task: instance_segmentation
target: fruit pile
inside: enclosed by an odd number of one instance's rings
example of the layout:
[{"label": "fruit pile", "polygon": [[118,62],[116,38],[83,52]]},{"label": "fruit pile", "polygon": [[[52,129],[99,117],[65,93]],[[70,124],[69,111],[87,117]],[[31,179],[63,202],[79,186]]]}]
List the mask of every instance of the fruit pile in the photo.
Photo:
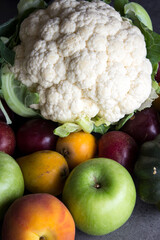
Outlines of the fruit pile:
[{"label": "fruit pile", "polygon": [[[103,235],[113,231],[123,225],[131,215],[135,205],[136,197],[135,178],[137,178],[138,186],[137,184],[138,193],[141,199],[149,203],[160,205],[160,196],[157,183],[158,175],[157,173],[160,168],[159,158],[160,154],[160,135],[159,106],[159,97],[153,104],[153,106],[140,112],[136,112],[132,118],[126,122],[124,126],[118,131],[112,129],[103,135],[86,133],[82,131],[71,134],[64,138],[58,137],[52,133],[58,125],[48,120],[40,118],[25,119],[12,112],[2,98],[1,100],[12,122],[11,126],[6,124],[5,115],[0,111],[0,214],[2,240],[17,240],[34,239],[45,240],[50,239],[71,240],[75,239],[75,226],[85,233],[93,235]],[[120,214],[117,220],[117,210]]]}]

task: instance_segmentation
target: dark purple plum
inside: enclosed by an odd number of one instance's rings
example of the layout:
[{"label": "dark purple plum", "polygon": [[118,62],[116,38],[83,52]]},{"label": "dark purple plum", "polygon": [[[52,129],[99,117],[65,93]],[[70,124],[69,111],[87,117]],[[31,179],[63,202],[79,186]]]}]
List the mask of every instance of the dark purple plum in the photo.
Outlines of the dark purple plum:
[{"label": "dark purple plum", "polygon": [[138,149],[138,147],[134,139],[126,133],[125,133],[121,131],[112,131],[105,133],[99,140],[99,157],[102,157],[109,158],[116,161],[125,167],[129,172],[133,172],[134,165],[136,160]]},{"label": "dark purple plum", "polygon": [[147,141],[153,140],[160,132],[160,124],[158,116],[158,114],[155,109],[151,108],[147,108],[139,112],[135,113],[135,115],[129,120],[126,123],[122,128],[121,130],[127,133],[134,138],[137,143],[140,144],[141,144]]},{"label": "dark purple plum", "polygon": [[29,154],[37,151],[44,150],[55,150],[55,149],[57,138],[54,134],[53,131],[55,129],[56,125],[54,122],[40,118],[35,118],[37,119],[31,119],[22,124],[18,130],[16,136],[17,144],[17,148],[21,153],[25,154]]},{"label": "dark purple plum", "polygon": [[[13,122],[15,118],[15,114],[14,113],[8,106],[4,99],[0,98],[1,101],[3,106],[9,117],[12,122]],[[6,119],[1,109],[0,110],[0,121],[6,122]]]},{"label": "dark purple plum", "polygon": [[156,76],[155,75],[155,80],[158,82],[160,82],[160,61],[158,65],[158,70]]}]

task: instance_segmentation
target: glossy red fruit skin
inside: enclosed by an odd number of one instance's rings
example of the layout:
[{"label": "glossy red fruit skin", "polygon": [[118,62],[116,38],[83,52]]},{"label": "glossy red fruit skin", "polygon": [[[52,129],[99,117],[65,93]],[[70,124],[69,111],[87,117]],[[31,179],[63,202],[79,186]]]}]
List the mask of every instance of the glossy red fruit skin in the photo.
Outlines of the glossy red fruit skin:
[{"label": "glossy red fruit skin", "polygon": [[135,141],[132,137],[125,133],[120,131],[110,131],[103,135],[99,140],[98,146],[99,150],[98,154],[100,158],[101,157],[109,158],[116,161],[125,167],[129,172],[133,172],[134,165],[135,163],[138,151],[138,147]]},{"label": "glossy red fruit skin", "polygon": [[10,155],[14,155],[13,154],[15,150],[16,142],[16,140],[14,132],[11,127],[4,122],[0,121],[0,151],[4,152]]},{"label": "glossy red fruit skin", "polygon": [[129,120],[126,123],[121,129],[123,131],[127,133],[134,138],[136,142],[140,145],[145,142],[148,141],[153,140],[160,132],[160,124],[158,116],[158,114],[155,109],[151,108],[147,108],[143,110],[140,112],[135,113],[135,115]]},{"label": "glossy red fruit skin", "polygon": [[40,118],[35,118],[37,119],[31,119],[22,124],[18,130],[16,136],[17,145],[17,149],[22,153],[25,154],[29,154],[37,151],[44,150],[54,150],[56,145],[57,138],[58,137],[53,134],[53,130],[54,130],[56,126],[54,122]]}]

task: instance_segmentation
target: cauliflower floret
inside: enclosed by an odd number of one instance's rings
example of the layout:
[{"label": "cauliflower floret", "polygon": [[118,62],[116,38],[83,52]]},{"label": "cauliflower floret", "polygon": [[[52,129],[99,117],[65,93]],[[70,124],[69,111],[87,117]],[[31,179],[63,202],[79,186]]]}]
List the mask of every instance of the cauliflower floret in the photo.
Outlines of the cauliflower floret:
[{"label": "cauliflower floret", "polygon": [[100,0],[96,0],[92,2],[71,0],[56,0],[46,9],[36,11],[23,21],[20,31],[21,44],[15,48],[16,55],[15,64],[11,69],[15,74],[17,78],[30,88],[38,92],[40,97],[39,108],[43,117],[60,123],[67,122],[73,122],[82,116],[86,116],[92,118],[97,115],[102,118],[111,123],[115,123],[127,114],[132,113],[144,103],[151,93],[151,79],[152,67],[150,62],[146,57],[146,47],[144,38],[139,29],[126,20],[121,18],[120,14],[107,4]]}]

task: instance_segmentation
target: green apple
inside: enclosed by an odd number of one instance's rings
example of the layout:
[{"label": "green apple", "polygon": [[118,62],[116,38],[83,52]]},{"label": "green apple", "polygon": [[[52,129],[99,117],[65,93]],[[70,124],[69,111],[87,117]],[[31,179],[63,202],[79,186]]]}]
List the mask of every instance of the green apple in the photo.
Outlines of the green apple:
[{"label": "green apple", "polygon": [[83,163],[74,168],[70,174],[65,184],[62,195],[63,201],[70,211],[75,221],[77,228],[86,233],[92,235],[104,235],[117,229],[125,223],[131,215],[135,205],[136,197],[136,191],[134,183],[131,176],[127,170],[121,165],[117,162],[113,160],[105,158],[94,158]]},{"label": "green apple", "polygon": [[0,152],[0,219],[1,221],[3,217],[5,212],[11,203],[16,199],[22,196],[24,192],[24,181],[22,173],[20,168],[16,161],[9,155],[3,152]]}]

